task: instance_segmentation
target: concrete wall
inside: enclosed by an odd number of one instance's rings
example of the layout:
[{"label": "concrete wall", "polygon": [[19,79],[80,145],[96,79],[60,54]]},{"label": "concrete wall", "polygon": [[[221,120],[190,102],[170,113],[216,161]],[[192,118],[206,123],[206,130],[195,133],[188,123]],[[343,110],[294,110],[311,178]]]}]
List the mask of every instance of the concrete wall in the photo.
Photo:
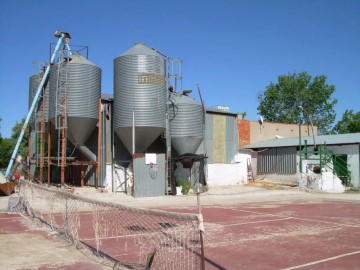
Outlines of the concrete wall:
[{"label": "concrete wall", "polygon": [[[278,136],[286,138],[291,137],[299,137],[299,125],[295,124],[288,124],[265,122],[263,123],[262,128],[258,121],[251,121],[238,118],[238,123],[239,141],[238,143],[240,148],[245,145],[274,139]],[[312,131],[311,126],[301,125],[301,136],[312,136]],[[317,135],[317,128],[315,125],[314,130],[314,134]]]},{"label": "concrete wall", "polygon": [[234,185],[248,182],[247,177],[247,159],[251,159],[251,155],[245,154],[238,154],[233,158],[236,163],[228,164],[207,164],[207,182],[208,186]]},{"label": "concrete wall", "polygon": [[348,159],[349,169],[351,173],[351,184],[358,188],[360,187],[360,152],[359,154],[360,149],[360,145],[343,145],[339,146],[327,146],[328,150],[329,149],[336,155],[346,154]]}]

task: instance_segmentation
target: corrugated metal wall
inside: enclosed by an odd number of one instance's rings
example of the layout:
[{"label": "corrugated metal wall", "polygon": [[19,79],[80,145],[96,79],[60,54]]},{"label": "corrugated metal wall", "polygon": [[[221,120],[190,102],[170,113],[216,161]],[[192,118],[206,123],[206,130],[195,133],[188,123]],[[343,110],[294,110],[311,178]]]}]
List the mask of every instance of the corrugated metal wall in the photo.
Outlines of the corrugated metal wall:
[{"label": "corrugated metal wall", "polygon": [[267,150],[258,153],[257,166],[257,174],[281,174],[279,175],[286,174],[295,174],[296,172],[297,161],[296,160],[296,147],[285,147],[281,148],[271,148]]},{"label": "corrugated metal wall", "polygon": [[147,197],[160,196],[165,195],[165,154],[156,154],[156,164],[159,166],[156,172],[151,169],[150,165],[145,164],[145,157],[133,158],[134,177],[134,197]]},{"label": "corrugated metal wall", "polygon": [[226,163],[226,157],[227,143],[226,139],[227,125],[226,117],[225,117],[221,115],[213,115],[213,139],[212,143],[213,147],[213,162],[216,163]]},{"label": "corrugated metal wall", "polygon": [[227,114],[212,112],[207,112],[205,119],[205,147],[204,142],[200,145],[198,149],[197,154],[205,154],[208,158],[206,163],[231,163],[234,156],[238,150],[238,144],[237,119],[236,115],[231,114]]},{"label": "corrugated metal wall", "polygon": [[227,116],[226,119],[226,163],[231,163],[234,157],[238,152],[238,138],[237,121],[237,117],[233,116]]}]

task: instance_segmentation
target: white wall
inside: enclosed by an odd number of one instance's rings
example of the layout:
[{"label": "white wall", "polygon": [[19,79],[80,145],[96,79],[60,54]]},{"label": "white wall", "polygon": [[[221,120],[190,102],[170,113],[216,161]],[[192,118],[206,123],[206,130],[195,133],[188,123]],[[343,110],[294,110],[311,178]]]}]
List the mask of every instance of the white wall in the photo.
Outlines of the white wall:
[{"label": "white wall", "polygon": [[360,169],[359,146],[357,145],[344,145],[340,146],[327,146],[327,148],[331,150],[334,154],[346,154],[348,158],[349,170],[351,173],[351,184],[358,188],[360,187],[360,177],[359,172],[360,174]]},{"label": "white wall", "polygon": [[247,177],[247,162],[248,157],[251,161],[251,156],[247,154],[237,154],[234,158],[234,163],[230,164],[207,164],[207,185],[210,186],[233,185],[235,185],[248,182]]},{"label": "white wall", "polygon": [[132,177],[132,173],[127,170],[126,168],[116,165],[115,166],[114,171],[113,171],[111,163],[106,165],[106,170],[105,189],[106,189],[111,192],[111,191],[118,192],[123,192],[127,191],[127,185],[131,184],[130,178]]}]

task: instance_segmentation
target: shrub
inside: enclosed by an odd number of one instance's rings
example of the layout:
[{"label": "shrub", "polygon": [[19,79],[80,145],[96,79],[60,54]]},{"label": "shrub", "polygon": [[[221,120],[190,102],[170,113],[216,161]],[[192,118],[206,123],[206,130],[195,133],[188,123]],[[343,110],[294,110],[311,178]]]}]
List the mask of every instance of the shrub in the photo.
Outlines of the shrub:
[{"label": "shrub", "polygon": [[191,186],[190,181],[187,180],[183,178],[180,178],[176,180],[177,184],[177,186],[182,186],[182,192],[185,196],[189,191]]}]

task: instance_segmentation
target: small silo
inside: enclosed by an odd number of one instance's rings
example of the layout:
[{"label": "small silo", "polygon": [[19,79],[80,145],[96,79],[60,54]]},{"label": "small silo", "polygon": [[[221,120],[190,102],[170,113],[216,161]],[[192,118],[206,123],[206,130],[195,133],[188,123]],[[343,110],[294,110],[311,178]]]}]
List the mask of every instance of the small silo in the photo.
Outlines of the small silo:
[{"label": "small silo", "polygon": [[169,111],[171,131],[171,141],[174,148],[179,155],[188,154],[195,154],[204,137],[204,116],[203,109],[202,105],[199,104],[193,99],[182,92],[174,94],[170,100],[169,107]]},{"label": "small silo", "polygon": [[[43,78],[45,71],[43,68],[39,71],[39,73],[32,75],[29,79],[29,109],[31,108],[33,101],[39,86]],[[44,89],[43,93],[44,109],[44,118],[45,122],[48,122],[49,110],[49,83],[46,81],[43,88]],[[34,111],[29,121],[29,126],[32,128],[36,127],[35,126],[35,115],[36,113],[39,117],[39,111],[35,112],[36,111]],[[39,107],[38,107],[38,111],[41,108]],[[40,102],[39,105],[37,106],[40,106]],[[40,121],[40,119],[37,120]]]},{"label": "small silo", "polygon": [[166,61],[160,54],[141,43],[137,43],[122,55],[114,59],[114,130],[130,153],[132,153],[133,137],[133,125],[135,130],[135,152],[144,152],[162,133],[165,129],[166,123]]},{"label": "small silo", "polygon": [[59,82],[58,77],[59,65],[63,65],[61,68],[61,72],[67,74],[67,81],[66,85],[67,91],[66,101],[67,123],[67,135],[69,140],[75,145],[80,146],[84,144],[96,126],[98,121],[99,101],[101,93],[101,69],[85,58],[77,54],[71,54],[68,58],[64,58],[64,62],[53,65],[50,70],[50,101],[49,118],[53,125],[55,124],[56,105],[58,101],[56,101],[56,93],[59,83],[65,83],[65,79]]}]

